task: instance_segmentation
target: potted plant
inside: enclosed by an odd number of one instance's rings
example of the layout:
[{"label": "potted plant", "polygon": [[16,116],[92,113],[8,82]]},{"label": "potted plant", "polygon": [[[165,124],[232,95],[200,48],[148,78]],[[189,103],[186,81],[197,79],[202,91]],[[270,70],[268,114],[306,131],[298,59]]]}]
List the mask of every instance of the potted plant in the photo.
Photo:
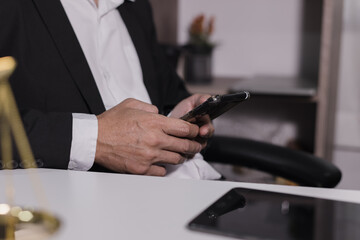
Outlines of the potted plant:
[{"label": "potted plant", "polygon": [[205,20],[205,16],[202,14],[194,18],[190,26],[189,31],[189,38],[188,42],[185,46],[185,63],[184,76],[186,81],[190,83],[197,84],[207,84],[211,82],[212,78],[211,70],[212,68],[212,53],[215,45],[210,39],[213,33],[214,29],[214,17],[212,17],[207,21]]}]

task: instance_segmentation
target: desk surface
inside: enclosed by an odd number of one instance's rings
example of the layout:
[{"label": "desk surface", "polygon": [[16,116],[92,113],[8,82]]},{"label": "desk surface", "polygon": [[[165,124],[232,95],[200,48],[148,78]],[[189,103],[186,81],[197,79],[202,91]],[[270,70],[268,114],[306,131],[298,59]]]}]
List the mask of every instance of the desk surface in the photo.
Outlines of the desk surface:
[{"label": "desk surface", "polygon": [[[49,205],[49,209],[62,220],[62,227],[53,239],[61,240],[78,239],[124,239],[128,240],[135,239],[143,240],[150,239],[194,239],[199,240],[226,239],[230,238],[190,231],[186,227],[187,223],[201,211],[227,191],[234,187],[241,187],[290,193],[301,195],[319,197],[360,203],[360,191],[298,187],[218,181],[210,181],[188,180],[116,174],[81,172],[61,170],[37,169],[37,175],[41,181]],[[15,188],[15,201],[17,205],[39,207],[39,203],[33,192],[34,188],[30,180],[29,170],[16,170],[12,171],[0,171],[0,203],[5,202],[5,185],[6,175],[12,174]]]}]

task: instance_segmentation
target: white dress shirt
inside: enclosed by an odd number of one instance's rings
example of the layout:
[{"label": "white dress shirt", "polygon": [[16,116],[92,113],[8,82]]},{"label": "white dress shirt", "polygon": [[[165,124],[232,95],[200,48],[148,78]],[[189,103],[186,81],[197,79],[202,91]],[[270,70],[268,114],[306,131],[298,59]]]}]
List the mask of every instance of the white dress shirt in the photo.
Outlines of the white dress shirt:
[{"label": "white dress shirt", "polygon": [[[127,29],[117,9],[125,0],[99,0],[97,7],[94,0],[60,0],[73,28],[93,75],[106,109],[107,110],[115,106],[127,98],[134,98],[150,104],[151,102],[150,98],[144,84],[140,62],[134,46]],[[68,168],[72,170],[89,170],[94,163],[98,129],[97,119],[95,115],[85,114],[73,113],[73,136],[70,155],[70,160]],[[180,177],[187,175],[176,170],[180,167],[170,167],[169,171],[169,175]],[[194,165],[195,163],[185,164],[199,175],[198,167],[189,165]]]},{"label": "white dress shirt", "polygon": [[[110,109],[125,99],[131,97],[145,102],[150,103],[150,99],[143,82],[141,68],[135,48],[124,23],[117,9],[125,0],[100,0],[97,7],[94,0],[61,0],[63,6],[69,19],[87,60],[105,106],[106,110]],[[73,138],[70,157],[69,169],[78,170],[88,170],[93,164],[95,156],[97,133],[97,120],[94,115],[74,113],[73,116]]]}]

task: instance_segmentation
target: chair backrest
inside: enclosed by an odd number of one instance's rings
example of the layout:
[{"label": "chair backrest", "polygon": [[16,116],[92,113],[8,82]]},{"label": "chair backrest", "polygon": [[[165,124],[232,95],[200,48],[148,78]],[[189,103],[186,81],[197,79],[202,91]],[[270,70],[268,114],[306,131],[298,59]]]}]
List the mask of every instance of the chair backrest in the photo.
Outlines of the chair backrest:
[{"label": "chair backrest", "polygon": [[341,172],[336,166],[329,162],[307,153],[286,148],[263,142],[240,138],[226,137],[215,136],[209,144],[208,148],[203,152],[204,156],[207,161],[226,163],[243,166],[256,169],[278,176],[288,179],[304,186],[321,187],[333,188],[341,181]]}]

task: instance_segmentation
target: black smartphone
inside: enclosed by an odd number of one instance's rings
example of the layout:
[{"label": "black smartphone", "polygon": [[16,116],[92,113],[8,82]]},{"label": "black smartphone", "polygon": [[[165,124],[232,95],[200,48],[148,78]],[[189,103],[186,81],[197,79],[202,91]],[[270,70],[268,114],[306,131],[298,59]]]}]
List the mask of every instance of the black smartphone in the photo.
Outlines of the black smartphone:
[{"label": "black smartphone", "polygon": [[235,106],[239,103],[246,100],[250,98],[250,93],[246,91],[221,95],[216,95],[209,98],[203,103],[187,113],[180,119],[191,122],[196,122],[197,119],[205,115],[209,115],[210,119],[212,120],[224,113]]}]

